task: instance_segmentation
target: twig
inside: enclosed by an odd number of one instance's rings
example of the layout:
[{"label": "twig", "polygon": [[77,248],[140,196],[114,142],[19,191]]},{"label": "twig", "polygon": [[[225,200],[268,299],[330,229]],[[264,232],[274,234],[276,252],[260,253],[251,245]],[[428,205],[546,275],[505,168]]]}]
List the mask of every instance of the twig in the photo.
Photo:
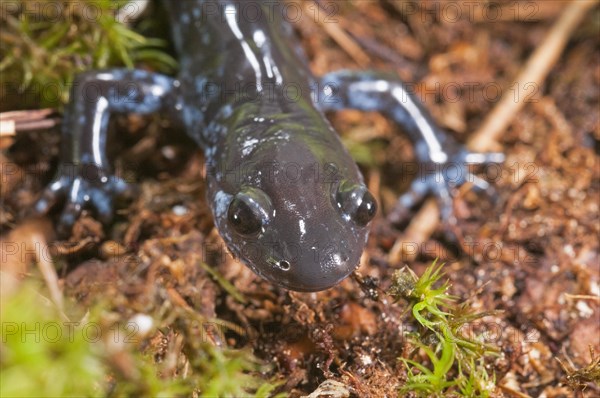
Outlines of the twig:
[{"label": "twig", "polygon": [[0,137],[8,137],[13,136],[18,132],[27,131],[50,128],[58,124],[59,120],[56,118],[49,118],[56,111],[52,109],[40,109],[38,110],[34,110],[12,111],[0,113]]},{"label": "twig", "polygon": [[[316,18],[317,22],[322,26],[324,30],[343,50],[347,52],[354,61],[360,66],[364,68],[368,67],[369,61],[369,57],[346,31],[337,23],[329,23],[324,21],[320,18]],[[318,2],[316,2],[317,6],[322,7]]]},{"label": "twig", "polygon": [[412,218],[410,223],[404,231],[401,237],[397,239],[388,256],[388,262],[391,264],[398,264],[404,261],[411,261],[420,254],[418,249],[414,252],[406,252],[407,246],[407,242],[411,244],[410,249],[413,249],[414,247],[421,248],[423,243],[427,241],[439,224],[440,213],[435,199],[429,198],[424,204],[418,213]]},{"label": "twig", "polygon": [[[597,4],[599,0],[574,0],[566,8],[559,19],[554,25],[543,42],[535,51],[529,59],[513,83],[522,89],[525,84],[532,84],[536,87],[540,87],[561,54],[574,30],[578,27],[590,8]],[[493,149],[501,135],[511,123],[518,112],[522,109],[526,102],[521,98],[515,102],[513,92],[507,92],[484,121],[478,131],[474,133],[468,142],[470,148],[477,151],[487,151]]]},{"label": "twig", "polygon": [[595,301],[600,303],[600,296],[590,295],[575,295],[566,293],[564,294],[565,298],[566,298],[570,300],[577,300],[575,299],[588,300]]},{"label": "twig", "polygon": [[522,393],[508,386],[499,384],[498,387],[502,390],[512,395],[513,396],[520,398],[532,398],[531,396],[524,393]]},{"label": "twig", "polygon": [[12,120],[6,120],[0,119],[0,138],[11,137],[15,135],[16,131],[16,125],[14,121]]},{"label": "twig", "polygon": [[397,67],[406,67],[410,64],[404,57],[400,55],[394,50],[372,37],[362,37],[352,31],[352,27],[348,26],[346,29],[351,37],[361,46],[366,50],[377,57]]},{"label": "twig", "polygon": [[[551,29],[546,38],[537,50],[533,53],[516,79],[517,84],[533,82],[539,87],[543,82],[561,54],[569,38],[585,16],[587,11],[600,0],[575,0],[570,3],[565,11]],[[525,102],[521,101],[514,101],[513,93],[504,95],[496,107],[486,118],[479,130],[469,139],[467,145],[471,150],[484,152],[494,149],[500,136],[510,124],[520,109],[524,106]],[[414,218],[423,220],[425,212],[431,211],[432,205],[437,207],[434,199],[429,199]],[[440,223],[439,219],[435,219],[429,230],[434,231]]]},{"label": "twig", "polygon": [[59,310],[63,313],[63,295],[58,283],[59,279],[57,275],[55,267],[49,259],[47,255],[45,257],[43,249],[47,247],[47,243],[43,235],[37,232],[34,232],[31,237],[31,243],[33,246],[36,254],[38,267],[45,281],[52,301]]},{"label": "twig", "polygon": [[25,120],[42,119],[54,113],[56,110],[49,108],[34,110],[29,110],[9,111],[0,113],[0,120],[6,120],[21,121]]}]

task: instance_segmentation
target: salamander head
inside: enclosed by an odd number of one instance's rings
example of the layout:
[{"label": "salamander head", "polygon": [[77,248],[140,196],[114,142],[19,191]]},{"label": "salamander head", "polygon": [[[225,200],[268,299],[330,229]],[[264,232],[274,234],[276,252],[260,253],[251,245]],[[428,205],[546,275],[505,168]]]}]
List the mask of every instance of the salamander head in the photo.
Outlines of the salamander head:
[{"label": "salamander head", "polygon": [[[354,162],[337,139],[328,141],[326,146],[333,144],[335,148],[311,145],[300,139],[287,137],[283,139],[271,139],[240,155],[242,161],[209,177],[209,200],[212,196],[215,220],[221,234],[231,251],[258,274],[275,284],[295,291],[317,291],[326,289],[338,283],[355,270],[358,265],[368,234],[368,224],[376,213],[376,202],[365,186]],[[236,158],[240,153],[228,158]]]}]

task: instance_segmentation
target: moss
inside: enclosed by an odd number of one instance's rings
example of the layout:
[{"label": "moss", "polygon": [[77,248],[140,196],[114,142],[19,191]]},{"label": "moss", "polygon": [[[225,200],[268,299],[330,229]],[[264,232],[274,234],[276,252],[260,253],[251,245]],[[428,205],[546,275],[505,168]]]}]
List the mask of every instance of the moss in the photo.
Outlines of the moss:
[{"label": "moss", "polygon": [[[137,322],[121,319],[120,315],[107,309],[107,305],[97,305],[88,312],[84,318],[77,321],[70,320],[43,296],[32,282],[26,282],[12,297],[3,296],[1,302],[2,341],[0,347],[0,369],[2,377],[0,396],[178,396],[213,396],[226,397],[249,396],[270,397],[279,385],[263,381],[259,372],[266,369],[249,351],[217,347],[205,338],[193,338],[190,331],[198,322],[190,312],[185,318],[169,317],[171,323],[156,316],[145,315],[153,326],[142,333]],[[161,344],[156,341],[167,341],[178,365],[174,366],[155,352]],[[69,309],[68,313],[76,313],[75,309]],[[182,361],[188,365],[179,366]]]},{"label": "moss", "polygon": [[114,19],[116,14],[127,1],[91,0],[77,2],[41,0],[33,2],[0,2],[0,17],[3,27],[0,36],[0,100],[5,108],[16,109],[30,107],[60,107],[67,102],[70,84],[76,74],[85,70],[123,66],[131,68],[137,65],[146,65],[157,71],[168,72],[175,70],[176,61],[164,51],[165,44],[163,40],[147,38]]},{"label": "moss", "polygon": [[[404,300],[408,303],[413,320],[421,328],[420,333],[409,334],[409,340],[415,348],[412,354],[417,359],[407,358],[400,358],[407,370],[407,379],[399,394],[403,396],[410,392],[421,397],[443,397],[451,395],[457,397],[488,397],[495,389],[494,376],[489,374],[485,366],[485,359],[496,355],[497,349],[478,340],[462,336],[460,331],[463,326],[475,320],[491,314],[490,312],[474,313],[470,312],[466,303],[458,303],[457,298],[447,293],[450,287],[448,281],[440,282],[444,274],[442,270],[444,264],[438,264],[434,261],[420,277],[407,267],[395,272],[392,278],[393,282],[388,292],[396,301]],[[425,354],[427,360],[424,365],[419,356],[421,352]]]}]

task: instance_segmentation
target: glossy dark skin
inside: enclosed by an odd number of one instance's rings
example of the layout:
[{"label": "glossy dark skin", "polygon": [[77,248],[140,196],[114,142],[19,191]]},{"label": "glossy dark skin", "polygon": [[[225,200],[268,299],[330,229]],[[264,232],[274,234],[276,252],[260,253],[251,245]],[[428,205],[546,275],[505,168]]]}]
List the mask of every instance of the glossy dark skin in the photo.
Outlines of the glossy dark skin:
[{"label": "glossy dark skin", "polygon": [[[451,218],[450,188],[467,180],[466,163],[501,161],[501,156],[472,154],[455,144],[433,124],[425,111],[398,81],[375,73],[335,72],[319,80],[313,76],[288,24],[281,17],[281,9],[266,1],[259,14],[242,9],[244,1],[188,1],[165,2],[170,15],[174,42],[180,57],[180,70],[177,79],[146,72],[119,69],[83,74],[77,78],[70,109],[64,124],[63,164],[74,164],[69,174],[60,172],[38,202],[37,211],[42,212],[59,199],[67,199],[60,222],[68,228],[84,206],[93,207],[104,222],[109,222],[112,214],[112,197],[126,190],[126,184],[110,174],[105,155],[106,127],[109,115],[114,112],[152,113],[161,110],[182,121],[187,133],[204,149],[207,165],[208,198],[218,230],[232,253],[258,274],[279,286],[298,291],[318,291],[334,286],[357,268],[368,234],[368,227],[377,210],[375,200],[365,187],[361,174],[324,115],[323,111],[347,108],[382,111],[398,122],[414,140],[419,160],[433,167],[455,162],[465,171],[463,178],[452,181],[440,172],[415,181],[411,191],[400,198],[397,213],[411,207],[426,194],[433,193],[441,199],[443,217]],[[83,92],[91,85],[101,94],[87,100]],[[473,180],[481,188],[486,188],[485,181]]]}]

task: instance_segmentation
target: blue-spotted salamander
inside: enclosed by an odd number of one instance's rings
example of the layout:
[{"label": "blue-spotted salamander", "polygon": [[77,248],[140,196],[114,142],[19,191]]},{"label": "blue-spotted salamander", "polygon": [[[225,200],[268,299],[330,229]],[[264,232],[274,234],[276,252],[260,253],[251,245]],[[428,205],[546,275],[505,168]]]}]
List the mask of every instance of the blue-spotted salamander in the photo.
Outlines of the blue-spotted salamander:
[{"label": "blue-spotted salamander", "polygon": [[[83,73],[76,78],[63,124],[62,163],[76,165],[75,173],[59,172],[37,202],[36,211],[42,214],[59,201],[65,203],[58,224],[70,227],[84,207],[92,208],[103,223],[109,223],[113,212],[113,198],[127,189],[127,183],[111,174],[105,152],[108,120],[111,114],[133,112],[145,114],[164,110],[184,125],[187,133],[204,151],[207,164],[207,196],[218,230],[232,253],[259,275],[279,286],[298,291],[318,291],[334,286],[357,268],[368,236],[369,224],[377,210],[376,201],[365,185],[360,171],[323,113],[344,108],[381,112],[395,120],[414,142],[416,155],[422,164],[437,166],[453,163],[462,168],[464,179],[451,181],[439,172],[415,180],[410,190],[398,200],[398,209],[409,209],[429,193],[439,198],[444,219],[451,216],[451,188],[469,177],[484,189],[486,183],[467,173],[466,163],[502,162],[501,154],[477,154],[468,152],[437,127],[420,104],[399,80],[376,72],[337,71],[320,78],[312,76],[302,49],[274,1],[216,1],[186,0],[163,2],[169,14],[173,41],[179,56],[180,68],[176,78],[140,70],[113,69]],[[250,13],[241,9],[250,2],[256,8]]]}]

